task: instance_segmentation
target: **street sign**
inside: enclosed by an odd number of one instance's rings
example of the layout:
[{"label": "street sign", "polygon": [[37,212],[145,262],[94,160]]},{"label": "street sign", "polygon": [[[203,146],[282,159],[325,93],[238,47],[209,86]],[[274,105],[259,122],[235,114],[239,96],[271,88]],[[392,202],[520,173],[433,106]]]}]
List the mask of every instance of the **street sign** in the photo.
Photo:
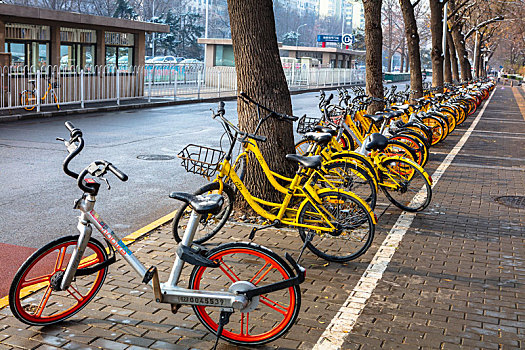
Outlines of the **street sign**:
[{"label": "street sign", "polygon": [[333,42],[340,43],[342,38],[341,35],[317,35],[317,42]]},{"label": "street sign", "polygon": [[342,43],[346,45],[348,45],[353,44],[354,39],[353,35],[349,34],[344,34],[342,37]]}]

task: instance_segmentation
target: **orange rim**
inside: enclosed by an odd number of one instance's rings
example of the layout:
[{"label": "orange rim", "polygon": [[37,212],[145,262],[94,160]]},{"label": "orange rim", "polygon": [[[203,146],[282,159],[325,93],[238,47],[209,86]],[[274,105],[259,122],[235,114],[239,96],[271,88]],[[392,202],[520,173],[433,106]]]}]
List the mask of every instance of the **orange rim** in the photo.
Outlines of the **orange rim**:
[{"label": "orange rim", "polygon": [[[224,328],[222,335],[227,338],[240,342],[251,343],[263,342],[278,334],[286,327],[293,317],[296,303],[294,287],[288,288],[289,295],[288,306],[282,304],[285,303],[273,300],[266,295],[261,295],[259,300],[261,308],[261,304],[267,307],[268,312],[272,311],[282,315],[282,320],[272,327],[269,331],[258,334],[249,334],[250,324],[250,313],[241,313],[241,321],[238,333],[228,330]],[[242,248],[235,248],[218,252],[208,258],[212,260],[218,260],[221,264],[219,268],[223,273],[229,279],[234,283],[241,280],[232,268],[225,263],[223,258],[228,255],[235,254],[243,254],[255,256],[264,260],[265,263],[249,281],[256,285],[274,268],[286,279],[291,277],[280,264],[270,257],[258,251]],[[213,330],[217,331],[218,325],[210,316],[207,311],[205,306],[194,307],[204,322]],[[200,282],[207,267],[201,267],[196,274],[192,288],[197,290],[200,289]]]}]

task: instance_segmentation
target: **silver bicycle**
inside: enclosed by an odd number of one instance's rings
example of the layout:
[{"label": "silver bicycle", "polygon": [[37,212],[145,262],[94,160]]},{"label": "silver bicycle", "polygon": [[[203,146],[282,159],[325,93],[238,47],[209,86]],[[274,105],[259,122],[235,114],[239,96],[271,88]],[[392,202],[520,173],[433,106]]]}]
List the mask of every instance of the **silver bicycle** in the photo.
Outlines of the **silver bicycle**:
[{"label": "silver bicycle", "polygon": [[[85,147],[81,130],[66,121],[65,126],[70,130],[70,140],[58,139],[64,142],[69,153],[63,163],[64,172],[77,180],[77,185],[84,192],[73,206],[81,212],[78,222],[79,235],[61,237],[40,248],[25,261],[16,274],[10,288],[9,301],[13,316],[27,324],[41,326],[56,323],[73,316],[89,303],[100,289],[107,275],[109,266],[116,261],[116,250],[135,271],[144,283],[152,287],[156,302],[171,304],[171,311],[175,314],[182,305],[191,305],[198,318],[207,329],[216,334],[218,343],[219,338],[240,345],[255,345],[267,343],[280,337],[292,327],[299,313],[301,298],[299,284],[304,281],[305,271],[289,254],[285,255],[287,262],[269,249],[252,243],[227,243],[210,250],[191,243],[201,216],[216,213],[222,208],[223,197],[216,194],[200,196],[176,192],[171,193],[170,197],[185,202],[193,208],[190,221],[176,252],[175,260],[166,282],[160,284],[158,268],[154,266],[147,269],[94,209],[98,193],[102,182],[109,184],[105,176],[109,171],[122,181],[127,181],[127,175],[105,160],[95,161],[78,174],[69,169],[69,163]],[[178,285],[185,262],[193,265],[187,289]],[[93,227],[103,235],[106,246],[92,236]]]}]

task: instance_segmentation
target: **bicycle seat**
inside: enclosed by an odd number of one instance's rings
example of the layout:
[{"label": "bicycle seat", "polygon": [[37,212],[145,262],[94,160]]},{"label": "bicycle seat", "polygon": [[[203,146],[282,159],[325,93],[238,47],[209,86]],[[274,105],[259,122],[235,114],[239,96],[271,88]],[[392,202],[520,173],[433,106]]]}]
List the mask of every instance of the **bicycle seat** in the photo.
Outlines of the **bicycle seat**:
[{"label": "bicycle seat", "polygon": [[391,108],[395,110],[405,111],[403,112],[405,112],[409,110],[410,106],[409,104],[405,104],[401,105],[392,105]]},{"label": "bicycle seat", "polygon": [[370,151],[375,150],[383,150],[387,147],[388,143],[388,139],[384,136],[378,133],[374,133],[369,137],[369,141],[366,145],[366,150]]},{"label": "bicycle seat", "polygon": [[307,168],[317,168],[321,166],[322,164],[322,157],[320,156],[303,156],[295,154],[286,154],[286,159],[291,161],[295,161],[299,163],[303,166]]},{"label": "bicycle seat", "polygon": [[337,134],[337,130],[327,127],[321,125],[317,125],[314,127],[314,131],[325,133],[329,133],[333,136],[336,136]]},{"label": "bicycle seat", "polygon": [[379,114],[373,115],[365,114],[362,116],[371,119],[375,122],[381,122],[385,119],[384,118],[383,114]]},{"label": "bicycle seat", "polygon": [[309,140],[311,140],[322,145],[325,145],[329,143],[333,136],[329,133],[328,133],[309,132],[305,134],[305,138]]},{"label": "bicycle seat", "polygon": [[223,196],[219,194],[197,195],[193,195],[188,193],[178,192],[172,192],[168,197],[175,199],[180,200],[190,205],[197,213],[202,214],[218,214],[224,202]]},{"label": "bicycle seat", "polygon": [[29,83],[34,83],[37,81],[33,79],[34,80],[28,80]]}]

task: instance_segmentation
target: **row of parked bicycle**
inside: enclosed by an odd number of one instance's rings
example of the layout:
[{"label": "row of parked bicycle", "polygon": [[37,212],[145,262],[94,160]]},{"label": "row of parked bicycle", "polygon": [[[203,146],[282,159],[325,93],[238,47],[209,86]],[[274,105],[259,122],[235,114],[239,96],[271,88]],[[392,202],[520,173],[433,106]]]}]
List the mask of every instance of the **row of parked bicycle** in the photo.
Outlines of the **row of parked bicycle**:
[{"label": "row of parked bicycle", "polygon": [[[190,144],[179,154],[186,170],[210,178],[216,175],[213,181],[194,193],[201,194],[212,192],[220,193],[226,202],[220,213],[201,218],[195,238],[195,243],[204,243],[213,237],[223,226],[231,214],[234,202],[240,194],[255,212],[267,220],[268,226],[253,229],[250,238],[260,229],[267,227],[293,226],[298,228],[300,236],[306,247],[320,257],[329,261],[343,262],[355,259],[367,251],[373,239],[377,218],[374,213],[379,188],[393,204],[406,211],[421,211],[430,204],[432,196],[432,179],[423,168],[429,157],[429,148],[442,141],[473,112],[493,87],[492,83],[479,83],[466,86],[449,86],[444,93],[434,94],[429,90],[414,104],[401,104],[396,101],[408,101],[410,91],[396,92],[395,86],[385,92],[385,100],[368,97],[361,88],[353,88],[356,95],[353,99],[345,88],[339,89],[339,103],[332,103],[333,95],[327,96],[321,91],[319,106],[321,118],[303,117],[298,120],[297,132],[305,136],[296,145],[296,154],[285,155],[287,159],[300,165],[293,179],[270,170],[258,146],[266,137],[258,135],[261,126],[269,117],[291,121],[298,118],[279,114],[258,103],[244,93],[239,94],[240,100],[255,107],[259,122],[252,135],[243,132],[225,118],[224,104],[220,103],[214,117],[220,120],[230,140],[228,152]],[[271,185],[283,195],[282,201],[275,203],[254,197],[243,183],[246,164],[250,152],[259,164]],[[173,221],[172,230],[175,238],[179,243],[191,213],[190,206],[183,206],[178,211]],[[372,115],[366,114],[367,106],[375,101],[384,104],[385,110]],[[241,150],[234,162],[232,155],[237,142],[242,144]]]},{"label": "row of parked bicycle", "polygon": [[[300,165],[293,178],[271,171],[257,145],[268,138],[259,134],[261,126],[271,117],[292,123],[299,118],[278,113],[258,103],[242,92],[239,100],[253,107],[259,120],[253,133],[244,132],[224,117],[225,111],[222,101],[214,117],[222,123],[230,143],[227,151],[189,144],[180,154],[186,170],[214,180],[192,194],[173,192],[169,196],[184,203],[173,220],[173,236],[179,244],[166,283],[160,283],[160,270],[155,266],[146,268],[94,208],[102,182],[107,182],[105,175],[110,172],[122,181],[128,180],[126,174],[106,160],[94,161],[78,173],[70,169],[70,163],[84,148],[83,132],[68,121],[66,126],[70,133],[69,140],[59,139],[65,144],[68,154],[63,163],[63,171],[75,180],[83,195],[74,204],[80,212],[77,227],[80,235],[60,237],[34,252],[17,271],[9,290],[9,304],[14,317],[29,325],[43,326],[60,322],[78,313],[94,298],[103,285],[110,265],[116,262],[116,252],[130,265],[144,283],[152,287],[156,302],[170,304],[173,314],[183,305],[190,305],[201,323],[216,336],[216,344],[220,338],[238,345],[251,346],[270,342],[284,335],[296,322],[301,304],[300,284],[305,280],[305,269],[297,264],[306,248],[328,261],[344,262],[357,258],[369,248],[373,240],[377,218],[374,212],[379,187],[393,204],[407,211],[421,211],[429,205],[432,195],[432,181],[423,168],[428,158],[428,148],[444,139],[473,112],[494,87],[492,83],[482,82],[458,87],[449,87],[445,93],[435,94],[429,91],[413,105],[396,103],[408,100],[408,92],[386,91],[385,101],[367,97],[362,90],[356,89],[357,96],[352,99],[345,89],[339,89],[339,103],[331,104],[333,97],[322,93],[320,101],[321,118],[301,118],[297,131],[304,133],[304,139],[296,145],[296,154],[285,155],[287,159]],[[212,238],[226,223],[239,196],[243,197],[251,208],[269,222],[261,228],[289,226],[298,228],[303,244],[300,255],[295,260],[287,253],[284,259],[270,250],[254,243],[230,242],[208,249],[200,244]],[[273,202],[253,196],[243,183],[250,153],[261,166],[270,184],[283,195],[281,201]],[[364,111],[371,102],[385,103],[386,111],[369,116]],[[188,288],[180,287],[184,263],[192,265]],[[93,227],[101,233],[106,245],[92,236]],[[241,152],[234,159],[233,154],[238,144]],[[251,229],[250,238],[254,237],[259,228]]]}]

